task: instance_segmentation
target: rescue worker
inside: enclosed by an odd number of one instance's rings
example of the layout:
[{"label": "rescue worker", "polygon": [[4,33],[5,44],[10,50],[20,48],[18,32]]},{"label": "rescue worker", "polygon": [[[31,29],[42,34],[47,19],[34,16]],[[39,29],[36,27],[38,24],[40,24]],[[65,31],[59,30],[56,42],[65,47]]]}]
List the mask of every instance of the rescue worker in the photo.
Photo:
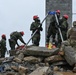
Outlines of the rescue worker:
[{"label": "rescue worker", "polygon": [[[68,24],[67,19],[68,21],[68,15],[64,14],[66,15],[63,15],[62,19],[60,21],[60,25],[58,27],[60,28],[62,35],[64,41],[67,40],[67,34],[68,28]],[[62,46],[61,45],[62,40],[61,39],[59,32],[60,33],[58,30],[58,47]]]},{"label": "rescue worker", "polygon": [[[52,43],[55,44],[56,44],[55,38],[56,36],[57,31],[58,31],[56,19],[55,15],[54,14],[50,20],[50,24],[48,28],[46,39],[46,46],[48,47],[50,39],[51,36],[52,38]],[[59,22],[60,18],[60,10],[57,10],[56,13],[58,20]]]},{"label": "rescue worker", "polygon": [[75,48],[76,51],[76,21],[73,22],[73,27],[68,30],[67,35],[67,36],[69,40],[68,40],[71,46]]},{"label": "rescue worker", "polygon": [[4,34],[3,33],[1,37],[2,39],[0,41],[0,45],[1,57],[5,57],[5,54],[7,50],[6,45],[6,35]]},{"label": "rescue worker", "polygon": [[10,34],[9,44],[11,48],[11,50],[15,50],[16,43],[18,47],[19,45],[17,41],[20,40],[25,46],[26,44],[23,39],[22,37],[24,34],[24,32],[23,31],[19,32],[17,31],[15,31]]},{"label": "rescue worker", "polygon": [[[73,22],[73,27],[72,27],[68,30],[67,35],[68,39],[67,37],[68,40],[67,41],[63,41],[62,43],[61,50],[65,52],[63,53],[67,53],[63,55],[66,55],[66,58],[69,60],[66,60],[69,64],[70,65],[74,66],[73,71],[74,72],[76,72],[76,21]],[[69,58],[68,56],[69,54]]]},{"label": "rescue worker", "polygon": [[[71,45],[73,49],[76,50],[76,25],[76,21],[73,22],[73,27],[70,28],[67,33],[68,41],[70,45],[70,47]],[[76,61],[73,69],[73,73],[74,71],[76,74]],[[73,50],[74,53],[76,54],[76,53],[75,53],[76,51],[74,52]],[[73,58],[76,59],[76,57]]]},{"label": "rescue worker", "polygon": [[38,16],[37,15],[33,16],[34,23],[33,21],[30,27],[30,31],[32,31],[32,34],[37,30],[36,34],[33,36],[32,41],[33,45],[35,46],[39,46],[40,38],[41,34],[40,36],[40,31],[42,31],[43,30],[42,25],[40,22],[40,20]]}]

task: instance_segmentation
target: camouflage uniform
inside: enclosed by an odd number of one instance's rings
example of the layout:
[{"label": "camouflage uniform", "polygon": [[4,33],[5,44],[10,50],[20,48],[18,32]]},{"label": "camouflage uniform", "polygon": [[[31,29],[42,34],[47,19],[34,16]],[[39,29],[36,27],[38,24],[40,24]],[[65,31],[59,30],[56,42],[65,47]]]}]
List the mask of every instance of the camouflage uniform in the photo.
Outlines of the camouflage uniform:
[{"label": "camouflage uniform", "polygon": [[68,40],[71,46],[75,48],[76,51],[76,21],[74,21],[73,24],[74,28],[73,26],[72,28],[68,30],[68,39],[70,40]]},{"label": "camouflage uniform", "polygon": [[[60,27],[59,25],[62,35],[64,41],[67,40],[67,36],[68,24],[67,20],[68,19],[62,18],[60,22]],[[58,33],[58,47],[60,47],[62,40],[61,42],[61,38],[59,32]]]},{"label": "camouflage uniform", "polygon": [[[44,30],[43,29],[41,24],[40,25],[40,20],[35,20],[35,22],[32,22],[32,23],[30,27],[31,32],[32,30],[32,34],[37,30],[36,34],[33,36],[32,41],[33,45],[38,46],[39,46],[40,38],[40,31]],[[40,27],[37,26],[41,25]]]},{"label": "camouflage uniform", "polygon": [[70,64],[68,65],[74,66],[73,71],[74,72],[76,72],[76,21],[73,22],[73,27],[70,28],[67,33],[68,40],[67,41],[63,41],[62,44],[61,49],[60,47],[60,51],[62,51],[66,54],[63,56],[67,59],[65,60]]},{"label": "camouflage uniform", "polygon": [[1,57],[5,57],[6,49],[7,51],[6,44],[6,40],[5,39],[1,39],[0,44],[0,45]]},{"label": "camouflage uniform", "polygon": [[[62,48],[62,50],[64,50],[65,46],[71,46],[72,48],[75,48],[76,51],[76,21],[73,22],[73,27],[69,28],[67,32],[67,40],[62,42],[62,45],[61,48]],[[63,46],[63,47],[62,47]]]},{"label": "camouflage uniform", "polygon": [[[48,44],[50,39],[50,35],[52,38],[52,43],[56,43],[55,39],[57,31],[58,31],[56,19],[54,14],[50,20],[51,21],[49,26],[48,29],[47,33],[46,42]],[[59,20],[60,20],[60,16],[58,17],[57,15],[58,19]]]},{"label": "camouflage uniform", "polygon": [[10,34],[9,44],[11,48],[11,50],[14,50],[15,48],[16,43],[17,45],[18,47],[19,45],[17,41],[18,40],[19,40],[23,43],[26,44],[23,39],[21,34],[19,34],[21,33],[16,31]]}]

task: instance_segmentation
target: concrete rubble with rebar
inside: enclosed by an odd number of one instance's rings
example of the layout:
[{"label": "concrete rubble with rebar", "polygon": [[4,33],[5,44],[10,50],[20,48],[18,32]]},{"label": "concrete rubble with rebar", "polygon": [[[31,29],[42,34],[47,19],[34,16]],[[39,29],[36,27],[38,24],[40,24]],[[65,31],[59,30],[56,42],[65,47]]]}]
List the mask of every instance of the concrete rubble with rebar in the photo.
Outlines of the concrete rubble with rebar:
[{"label": "concrete rubble with rebar", "polygon": [[[44,47],[30,46],[28,47],[25,49],[25,48],[21,50],[22,49],[18,50],[12,50],[11,49],[10,54],[12,56],[4,58],[0,58],[0,75],[76,75],[76,73],[73,72],[73,66],[69,65],[65,58],[66,58],[63,51],[62,53],[59,49],[59,48],[52,49],[48,49]],[[61,56],[60,54],[61,52]]]}]

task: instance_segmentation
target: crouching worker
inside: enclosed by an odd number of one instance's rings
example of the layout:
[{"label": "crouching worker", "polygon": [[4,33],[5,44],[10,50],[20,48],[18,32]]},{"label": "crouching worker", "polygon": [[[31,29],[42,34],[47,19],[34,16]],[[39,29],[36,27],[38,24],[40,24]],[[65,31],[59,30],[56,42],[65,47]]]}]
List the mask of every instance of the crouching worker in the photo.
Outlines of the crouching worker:
[{"label": "crouching worker", "polygon": [[12,32],[10,35],[9,44],[11,48],[11,50],[15,50],[15,47],[16,45],[19,46],[18,42],[16,41],[20,40],[25,46],[26,44],[23,39],[22,37],[24,34],[24,32],[23,31],[19,32],[15,31],[16,32]]},{"label": "crouching worker", "polygon": [[5,57],[5,54],[7,50],[6,45],[6,35],[4,33],[1,37],[2,39],[0,41],[0,47],[1,57]]}]

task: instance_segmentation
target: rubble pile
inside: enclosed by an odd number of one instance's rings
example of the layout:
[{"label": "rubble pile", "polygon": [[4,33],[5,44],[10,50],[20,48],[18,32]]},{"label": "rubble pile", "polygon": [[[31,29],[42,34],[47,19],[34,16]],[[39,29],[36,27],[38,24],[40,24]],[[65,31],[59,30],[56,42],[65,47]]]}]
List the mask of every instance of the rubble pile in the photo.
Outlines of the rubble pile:
[{"label": "rubble pile", "polygon": [[68,64],[65,59],[62,55],[59,55],[59,53],[64,54],[61,52],[59,52],[59,48],[56,48],[52,50],[48,49],[44,47],[40,47],[30,46],[32,47],[28,47],[26,50],[25,48],[21,50],[12,50],[11,49],[10,54],[12,56],[4,58],[0,58],[0,75],[76,75],[76,74],[72,72],[73,68],[73,67]]}]

